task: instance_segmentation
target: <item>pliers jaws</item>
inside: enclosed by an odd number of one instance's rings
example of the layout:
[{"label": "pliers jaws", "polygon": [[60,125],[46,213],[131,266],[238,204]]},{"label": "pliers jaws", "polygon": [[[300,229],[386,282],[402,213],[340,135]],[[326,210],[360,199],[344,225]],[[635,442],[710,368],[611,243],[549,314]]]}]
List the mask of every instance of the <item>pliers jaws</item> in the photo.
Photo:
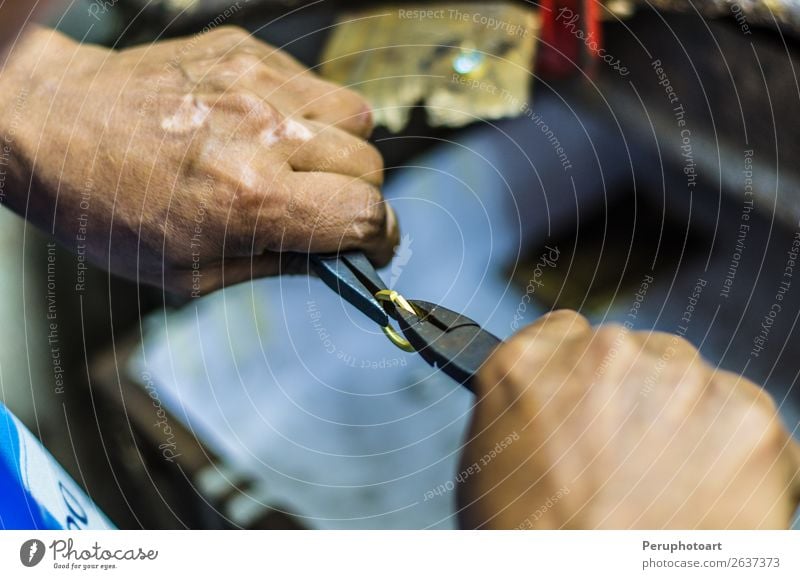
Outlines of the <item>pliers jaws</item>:
[{"label": "pliers jaws", "polygon": [[[407,300],[395,291],[388,289],[367,258],[361,252],[348,252],[335,255],[310,255],[311,265],[323,282],[383,328],[385,334],[398,347],[406,351],[417,352],[430,364],[440,369],[458,382],[467,386],[491,353],[502,341],[481,328],[478,323],[462,315],[438,305],[423,301]],[[397,320],[403,335],[399,335],[390,323],[390,318]]]},{"label": "pliers jaws", "polygon": [[501,340],[485,330],[475,321],[463,315],[438,305],[423,301],[411,300],[410,304],[417,311],[417,315],[412,315],[401,308],[397,308],[399,325],[405,337],[419,354],[431,365],[440,369],[456,381],[467,386],[480,369],[496,347],[500,345]]}]

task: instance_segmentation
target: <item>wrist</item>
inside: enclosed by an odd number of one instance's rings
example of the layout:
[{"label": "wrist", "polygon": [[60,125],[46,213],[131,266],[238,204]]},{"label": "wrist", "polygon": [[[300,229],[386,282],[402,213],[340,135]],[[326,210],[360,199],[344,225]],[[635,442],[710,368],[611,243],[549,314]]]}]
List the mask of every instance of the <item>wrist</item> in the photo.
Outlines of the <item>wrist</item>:
[{"label": "wrist", "polygon": [[59,32],[38,26],[32,26],[21,40],[8,50],[6,59],[0,63],[0,147],[0,203],[18,212],[23,212],[29,184],[33,176],[32,171],[37,148],[44,138],[43,132],[52,100],[56,93],[59,80],[64,74],[70,60],[75,58],[80,45]]},{"label": "wrist", "polygon": [[[68,59],[72,57],[80,45],[68,37],[54,30],[35,25],[28,28],[18,42],[8,48],[6,56],[0,63],[0,88],[3,92],[4,97],[11,92],[24,88],[32,90],[36,84],[42,82],[54,69],[63,68]],[[8,99],[4,98],[0,102],[0,120],[5,116],[4,112],[9,108]]]}]

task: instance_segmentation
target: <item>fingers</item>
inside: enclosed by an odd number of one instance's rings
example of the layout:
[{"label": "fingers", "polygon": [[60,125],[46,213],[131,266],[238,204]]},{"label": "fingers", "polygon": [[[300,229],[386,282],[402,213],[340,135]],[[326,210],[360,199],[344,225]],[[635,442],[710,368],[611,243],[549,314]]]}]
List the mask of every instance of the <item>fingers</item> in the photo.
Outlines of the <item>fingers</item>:
[{"label": "fingers", "polygon": [[576,353],[568,347],[564,350],[559,350],[559,346],[589,335],[591,328],[590,323],[581,315],[571,310],[559,310],[545,315],[510,338],[496,350],[481,369],[473,386],[477,394],[482,397],[494,390],[497,385],[504,385],[500,388],[513,398],[520,392],[524,391],[549,363],[566,366],[566,362]]},{"label": "fingers", "polygon": [[514,336],[511,340],[529,340],[535,338],[553,344],[557,344],[567,339],[584,335],[591,331],[591,326],[586,318],[577,312],[570,310],[556,310],[542,316],[534,323],[524,328]]},{"label": "fingers", "polygon": [[771,441],[780,448],[781,462],[786,465],[788,485],[795,500],[800,502],[800,445],[787,430],[781,419],[779,409],[773,397],[763,388],[744,377],[735,373],[715,369],[713,383],[719,394],[719,398],[725,400],[727,406],[739,402],[740,406],[761,417],[761,422],[769,421],[770,428],[764,436],[765,440]]},{"label": "fingers", "polygon": [[184,55],[191,55],[195,57],[204,57],[215,56],[222,57],[239,52],[252,54],[271,66],[286,72],[294,73],[306,71],[306,67],[283,50],[275,47],[257,38],[247,30],[238,26],[228,25],[217,27],[199,37],[194,36],[163,41],[161,43],[174,43],[181,48]]},{"label": "fingers", "polygon": [[275,106],[284,114],[316,122],[323,126],[336,127],[356,137],[366,138],[371,134],[373,126],[371,108],[363,98],[352,90],[321,80],[310,72],[290,72],[277,68],[248,52],[236,52],[228,56],[211,70],[202,73],[204,79],[221,90],[247,90],[258,95]]},{"label": "fingers", "polygon": [[[240,28],[231,26],[219,28],[203,36],[200,43],[194,38],[163,42],[162,46],[175,45],[174,50],[184,56],[182,66],[193,79],[224,91],[240,88],[252,91],[268,101],[287,115],[297,116],[329,126],[335,126],[355,136],[365,138],[369,136],[373,127],[371,108],[365,99],[352,90],[323,80],[286,52],[261,41]],[[136,57],[135,51],[126,52]]]},{"label": "fingers", "polygon": [[[379,267],[389,262],[399,236],[396,217],[391,207],[380,198],[375,205],[382,209],[373,215],[380,215],[380,225],[377,217],[370,216],[366,221],[376,219],[376,224],[367,226],[359,225],[362,219],[355,215],[349,227],[345,225],[346,219],[332,218],[326,226],[325,218],[320,216],[318,220],[321,224],[317,228],[311,227],[310,242],[295,248],[285,243],[280,251],[268,251],[260,255],[228,258],[223,261],[192,269],[173,270],[150,276],[142,275],[140,279],[153,285],[162,286],[170,292],[187,297],[199,297],[222,288],[264,277],[285,274],[309,274],[307,253],[325,253],[355,249],[364,250],[368,257]],[[362,200],[356,189],[343,194],[342,203],[351,207],[361,203],[373,203],[372,199]],[[337,224],[344,234],[329,235],[332,230],[331,221]],[[354,196],[354,201],[344,199],[350,195]],[[344,178],[335,174],[334,178]]]},{"label": "fingers", "polygon": [[384,200],[377,188],[361,179],[338,174],[321,173],[293,173],[287,176],[289,190],[293,192],[282,208],[266,202],[255,228],[255,242],[258,247],[275,252],[327,253],[358,249],[364,251],[377,267],[388,263],[399,240],[399,233],[396,217]]},{"label": "fingers", "polygon": [[[335,173],[360,178],[378,187],[383,183],[383,160],[379,152],[365,140],[334,127],[292,116],[287,116],[269,102],[249,90],[238,89],[227,93],[209,104],[214,113],[223,117],[230,131],[235,132],[237,140],[241,140],[244,147],[250,147],[252,160],[260,160],[264,174],[273,174],[276,162],[285,162],[296,172],[312,172]],[[217,158],[229,157],[228,149],[221,149]]]},{"label": "fingers", "polygon": [[681,336],[664,332],[641,332],[632,332],[632,335],[636,341],[642,345],[643,354],[668,361],[673,360],[690,361],[695,360],[702,361],[700,354],[693,344]]},{"label": "fingers", "polygon": [[336,173],[360,178],[376,186],[380,186],[383,181],[383,160],[377,150],[365,141],[337,128],[322,125],[316,122],[304,121],[310,131],[314,133],[314,137],[306,142],[288,144],[289,163],[295,171]]},{"label": "fingers", "polygon": [[150,279],[146,280],[154,285],[165,287],[169,292],[186,297],[200,297],[223,288],[265,277],[283,274],[308,274],[308,257],[301,254],[279,254],[270,252],[259,256],[230,258],[218,263],[206,265],[199,269],[171,271],[160,276],[163,280]]},{"label": "fingers", "polygon": [[308,67],[296,59],[283,49],[274,46],[256,37],[245,30],[235,27],[230,27],[232,34],[236,35],[237,31],[243,33],[248,37],[241,42],[241,48],[260,56],[264,62],[287,73],[295,74],[308,72]]},{"label": "fingers", "polygon": [[275,253],[251,258],[235,258],[212,264],[204,264],[202,268],[186,270],[171,270],[162,274],[159,280],[147,280],[155,285],[162,286],[171,293],[186,297],[201,297],[219,289],[246,281],[268,276],[277,275],[280,271],[280,259]]},{"label": "fingers", "polygon": [[789,464],[791,487],[792,487],[795,504],[800,503],[800,445],[794,438],[790,437],[786,452]]},{"label": "fingers", "polygon": [[558,310],[544,315],[532,324],[524,328],[506,342],[496,353],[495,362],[505,367],[516,367],[525,368],[539,364],[552,358],[561,345],[567,345],[575,339],[588,336],[591,330],[591,326],[585,317],[574,311],[568,310]]},{"label": "fingers", "polygon": [[560,310],[543,315],[534,323],[526,327],[508,340],[495,351],[484,367],[483,378],[489,382],[495,382],[511,373],[518,374],[526,372],[528,368],[551,358],[559,346],[575,338],[586,336],[591,330],[591,326],[585,318],[576,312],[568,310]]},{"label": "fingers", "polygon": [[304,118],[326,125],[331,125],[339,128],[355,136],[366,138],[371,134],[373,127],[373,119],[371,107],[364,98],[348,88],[340,87],[315,78],[307,80],[307,86],[303,88],[303,94],[308,96],[307,100],[301,101],[306,103],[299,111]]},{"label": "fingers", "polygon": [[323,126],[331,126],[336,127],[356,137],[366,138],[371,134],[373,125],[371,108],[363,97],[351,90],[322,80],[310,72],[287,75],[284,71],[276,70],[267,65],[262,64],[245,72],[236,82],[270,101],[284,113],[318,123]]},{"label": "fingers", "polygon": [[239,72],[233,76],[237,84],[241,84],[271,102],[286,114],[300,117],[328,126],[335,126],[355,136],[365,138],[369,136],[373,127],[371,108],[365,99],[352,90],[323,80],[284,51],[271,46],[255,38],[247,36],[247,32],[235,27],[213,33],[214,42],[220,43],[219,49],[226,49],[223,76],[227,77],[230,71]]},{"label": "fingers", "polygon": [[264,68],[275,67],[287,76],[279,87],[269,87],[269,97],[281,110],[327,126],[335,126],[355,136],[366,138],[371,134],[373,127],[372,109],[364,98],[351,89],[325,81],[283,52],[255,40],[264,47]]}]

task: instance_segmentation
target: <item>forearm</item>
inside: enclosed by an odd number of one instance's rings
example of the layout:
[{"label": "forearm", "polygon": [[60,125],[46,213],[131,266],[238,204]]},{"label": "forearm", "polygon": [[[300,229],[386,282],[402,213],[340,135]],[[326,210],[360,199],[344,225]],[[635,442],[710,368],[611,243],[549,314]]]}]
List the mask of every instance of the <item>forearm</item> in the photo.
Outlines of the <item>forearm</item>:
[{"label": "forearm", "polygon": [[[35,166],[47,161],[48,151],[44,129],[48,123],[52,124],[56,119],[48,119],[49,114],[56,114],[52,102],[57,92],[59,78],[64,74],[80,46],[69,38],[53,30],[33,25],[21,40],[11,48],[0,69],[0,172],[0,203],[19,213],[40,221],[34,213],[47,202],[38,196],[43,191],[35,186]],[[36,192],[36,198],[29,196],[29,192]]]}]

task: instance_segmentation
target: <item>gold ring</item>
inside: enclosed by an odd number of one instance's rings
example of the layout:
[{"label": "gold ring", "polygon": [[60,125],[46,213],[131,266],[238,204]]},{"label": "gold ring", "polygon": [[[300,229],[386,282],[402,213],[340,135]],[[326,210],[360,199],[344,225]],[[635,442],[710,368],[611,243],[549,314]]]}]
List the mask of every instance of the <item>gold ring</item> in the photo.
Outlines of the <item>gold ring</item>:
[{"label": "gold ring", "polygon": [[415,348],[390,325],[386,325],[388,326],[383,327],[383,331],[390,341],[397,347],[404,351],[411,353],[415,352]]},{"label": "gold ring", "polygon": [[375,298],[379,301],[388,301],[403,309],[412,315],[417,316],[419,315],[413,307],[404,297],[394,290],[385,289],[379,291],[375,294]]},{"label": "gold ring", "polygon": [[[417,316],[418,314],[411,304],[401,295],[397,291],[386,289],[378,291],[375,295],[376,300],[384,302],[388,301],[412,315]],[[412,353],[416,351],[409,341],[399,334],[390,324],[382,328],[384,333],[394,345],[404,351]]]}]

